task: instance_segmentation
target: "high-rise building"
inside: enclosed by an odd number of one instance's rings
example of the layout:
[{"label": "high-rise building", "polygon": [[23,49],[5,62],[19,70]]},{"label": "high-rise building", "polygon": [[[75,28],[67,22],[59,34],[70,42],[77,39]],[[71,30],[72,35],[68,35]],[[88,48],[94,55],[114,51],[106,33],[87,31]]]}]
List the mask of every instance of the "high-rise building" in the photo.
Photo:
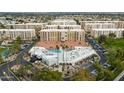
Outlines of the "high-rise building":
[{"label": "high-rise building", "polygon": [[33,29],[0,29],[0,39],[5,38],[11,39],[14,40],[19,36],[22,40],[32,40],[32,39],[35,35],[35,30]]},{"label": "high-rise building", "polygon": [[81,23],[83,26],[85,30],[86,31],[90,31],[92,36],[95,37],[99,37],[100,35],[104,35],[108,36],[110,33],[114,33],[116,36],[116,38],[121,38],[124,30],[124,21],[82,21]]},{"label": "high-rise building", "polygon": [[81,25],[77,24],[78,23],[74,20],[70,19],[57,19],[55,20],[51,22],[50,22],[41,29],[40,33],[41,41],[80,41],[84,40],[85,36],[85,32],[84,31],[81,27]]}]

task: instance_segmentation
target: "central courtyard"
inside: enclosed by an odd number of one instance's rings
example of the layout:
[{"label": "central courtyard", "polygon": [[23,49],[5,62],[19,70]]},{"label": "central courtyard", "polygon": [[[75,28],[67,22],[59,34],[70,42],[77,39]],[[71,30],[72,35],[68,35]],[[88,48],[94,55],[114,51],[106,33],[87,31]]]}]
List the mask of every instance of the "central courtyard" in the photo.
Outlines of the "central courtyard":
[{"label": "central courtyard", "polygon": [[65,46],[67,49],[67,47],[72,48],[74,48],[76,46],[81,46],[86,47],[87,45],[85,41],[78,42],[72,41],[67,41],[63,42],[57,41],[38,41],[40,42],[36,43],[36,46],[48,48],[46,49],[55,48],[57,47],[55,46],[62,46],[60,47]]}]

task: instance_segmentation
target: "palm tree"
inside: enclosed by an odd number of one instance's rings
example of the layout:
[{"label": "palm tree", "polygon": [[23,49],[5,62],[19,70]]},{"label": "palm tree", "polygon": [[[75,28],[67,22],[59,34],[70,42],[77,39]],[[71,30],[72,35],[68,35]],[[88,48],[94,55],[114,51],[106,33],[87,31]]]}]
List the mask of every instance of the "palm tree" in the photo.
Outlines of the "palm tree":
[{"label": "palm tree", "polygon": [[[67,44],[65,47],[66,50],[69,48]],[[67,51],[66,53],[66,64],[67,62]]]},{"label": "palm tree", "polygon": [[101,43],[106,43],[106,39],[107,39],[105,35],[100,35],[98,39],[98,42]]},{"label": "palm tree", "polygon": [[115,38],[116,37],[115,33],[109,33],[109,37],[111,38]]},{"label": "palm tree", "polygon": [[21,37],[19,35],[16,39],[16,43],[19,44],[23,43],[22,42]]},{"label": "palm tree", "polygon": [[59,57],[58,53],[59,47],[60,46],[56,45],[57,53],[57,65],[59,65]]},{"label": "palm tree", "polygon": [[104,72],[106,76],[105,80],[109,81],[114,79],[114,73],[111,71],[106,69]]},{"label": "palm tree", "polygon": [[84,69],[81,70],[72,77],[73,80],[78,81],[82,81],[95,80],[95,77],[91,76],[88,70]]},{"label": "palm tree", "polygon": [[41,28],[39,27],[35,27],[35,30],[37,41],[41,40],[40,39],[40,32]]}]

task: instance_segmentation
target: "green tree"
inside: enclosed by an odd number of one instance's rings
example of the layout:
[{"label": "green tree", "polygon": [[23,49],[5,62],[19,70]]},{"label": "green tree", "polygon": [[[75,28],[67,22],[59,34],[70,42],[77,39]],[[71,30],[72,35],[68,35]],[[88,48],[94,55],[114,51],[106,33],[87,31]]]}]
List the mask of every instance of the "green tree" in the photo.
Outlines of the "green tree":
[{"label": "green tree", "polygon": [[59,46],[57,45],[56,44],[56,49],[59,50]]},{"label": "green tree", "polygon": [[123,63],[120,61],[118,61],[117,66],[116,65],[118,72],[120,72],[124,70],[124,63]]},{"label": "green tree", "polygon": [[[108,51],[110,53],[107,55],[108,56],[108,61],[111,66],[110,67],[111,70],[114,70],[115,68],[118,68],[119,69],[119,66],[122,67],[121,69],[123,70],[123,63],[122,62],[124,60],[123,57],[124,57],[124,52],[123,52],[123,49],[118,48],[118,49],[111,49]],[[121,65],[121,66],[120,65]],[[120,71],[120,70],[119,70]]]},{"label": "green tree", "polygon": [[[16,38],[16,42],[15,42],[13,47],[14,47],[16,53],[18,53],[20,51],[21,47],[21,45],[22,41],[20,37],[19,36]],[[20,57],[18,57],[16,58],[17,66],[20,61]]]},{"label": "green tree", "polygon": [[41,27],[35,27],[36,39],[36,41],[39,41],[40,39],[40,33]]},{"label": "green tree", "polygon": [[124,50],[121,48],[116,49],[117,52],[116,57],[116,58],[121,59],[122,62],[123,60],[124,54]]},{"label": "green tree", "polygon": [[93,66],[98,70],[96,71],[101,71],[102,67],[99,62],[100,61],[97,61],[93,63]]},{"label": "green tree", "polygon": [[4,61],[1,55],[0,56],[0,63],[1,65]]},{"label": "green tree", "polygon": [[108,81],[115,79],[113,78],[115,77],[113,72],[109,70],[106,69],[104,72],[106,77],[105,80]]},{"label": "green tree", "polygon": [[100,80],[104,78],[105,76],[104,69],[103,68],[97,60],[96,62],[94,62],[93,66],[96,68],[97,72],[96,80]]},{"label": "green tree", "polygon": [[23,43],[22,42],[21,37],[19,35],[16,39],[16,43],[19,44]]},{"label": "green tree", "polygon": [[73,80],[78,81],[87,81],[91,80],[91,81],[95,80],[95,77],[91,76],[88,70],[84,69],[82,70],[81,70],[73,76]]},{"label": "green tree", "polygon": [[41,81],[39,80],[50,81],[61,81],[62,79],[62,73],[57,71],[50,71],[46,70],[48,71],[39,71],[35,73],[32,79],[35,81]]},{"label": "green tree", "polygon": [[19,78],[24,76],[26,72],[23,66],[22,66],[14,73],[18,76],[16,77],[20,77]]},{"label": "green tree", "polygon": [[86,32],[86,36],[90,37],[91,35],[91,30],[90,30]]},{"label": "green tree", "polygon": [[79,26],[80,24],[80,23],[78,19],[74,19]]},{"label": "green tree", "polygon": [[96,79],[96,80],[100,80],[104,78],[105,76],[104,69],[102,69],[99,71],[98,72]]},{"label": "green tree", "polygon": [[5,29],[7,27],[1,23],[0,24],[0,29]]},{"label": "green tree", "polygon": [[65,49],[68,49],[69,48],[67,44],[65,47]]},{"label": "green tree", "polygon": [[109,33],[109,37],[111,38],[115,38],[116,37],[115,33]]},{"label": "green tree", "polygon": [[105,35],[100,35],[98,39],[98,42],[102,44],[102,43],[106,43],[106,39],[107,39]]},{"label": "green tree", "polygon": [[23,65],[25,66],[21,66],[15,73],[18,77],[24,77],[29,75],[29,73],[28,72],[32,70],[32,66],[30,65]]},{"label": "green tree", "polygon": [[114,49],[109,49],[108,52],[107,56],[108,62],[111,66],[110,67],[111,70],[115,69],[116,63],[115,63],[117,51]]}]

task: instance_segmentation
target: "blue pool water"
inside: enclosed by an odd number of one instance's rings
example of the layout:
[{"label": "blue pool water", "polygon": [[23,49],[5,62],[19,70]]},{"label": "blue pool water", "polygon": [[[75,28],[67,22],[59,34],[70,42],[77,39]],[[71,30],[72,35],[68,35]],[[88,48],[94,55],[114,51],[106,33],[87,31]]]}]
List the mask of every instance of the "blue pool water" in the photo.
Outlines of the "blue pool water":
[{"label": "blue pool water", "polygon": [[50,49],[49,52],[56,53],[61,53],[63,51],[55,49]]}]

